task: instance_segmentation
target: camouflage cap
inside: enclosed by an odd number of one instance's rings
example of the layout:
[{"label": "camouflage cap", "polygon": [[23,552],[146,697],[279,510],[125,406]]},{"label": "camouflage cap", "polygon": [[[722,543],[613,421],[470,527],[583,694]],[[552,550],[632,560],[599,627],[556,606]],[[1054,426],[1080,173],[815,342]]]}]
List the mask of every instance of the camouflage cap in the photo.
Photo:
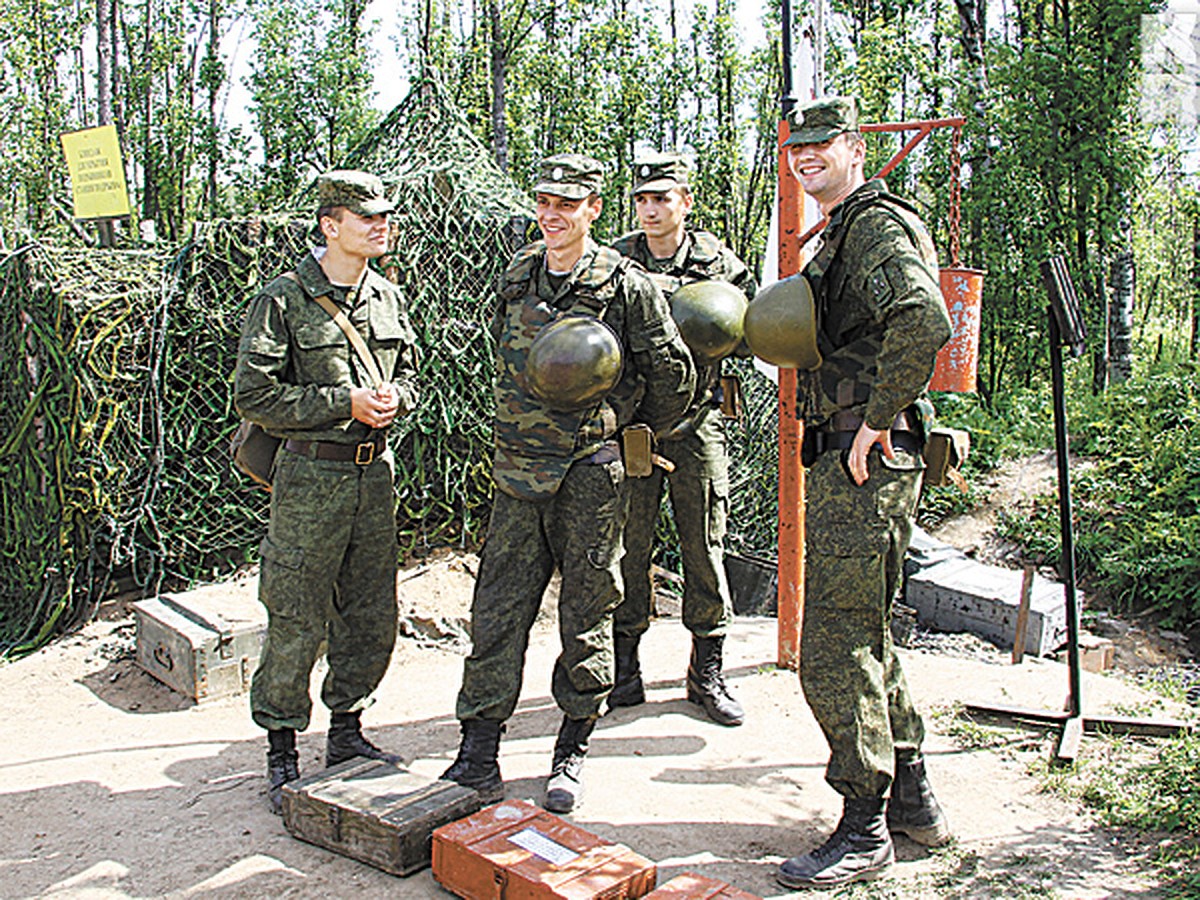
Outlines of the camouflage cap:
[{"label": "camouflage cap", "polygon": [[857,131],[859,127],[857,105],[855,97],[826,97],[797,105],[789,115],[789,135],[784,146],[823,142],[846,132]]},{"label": "camouflage cap", "polygon": [[574,200],[583,199],[594,193],[600,195],[603,184],[603,167],[600,162],[592,158],[578,154],[566,153],[549,157],[541,161],[539,179],[534,188],[534,193],[545,193]]},{"label": "camouflage cap", "polygon": [[318,198],[318,209],[329,207],[342,207],[360,216],[371,216],[394,211],[395,205],[387,198],[382,180],[371,173],[355,170],[333,170],[320,175],[317,182]]},{"label": "camouflage cap", "polygon": [[632,193],[653,192],[665,192],[677,187],[687,187],[690,167],[685,157],[672,153],[654,153],[638,158],[634,164]]}]

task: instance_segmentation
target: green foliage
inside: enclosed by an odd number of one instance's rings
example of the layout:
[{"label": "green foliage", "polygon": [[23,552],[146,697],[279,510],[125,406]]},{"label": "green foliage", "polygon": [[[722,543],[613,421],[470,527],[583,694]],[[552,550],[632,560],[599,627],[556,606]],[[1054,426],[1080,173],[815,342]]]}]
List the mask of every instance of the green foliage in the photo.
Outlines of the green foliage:
[{"label": "green foliage", "polygon": [[266,208],[284,209],[293,195],[316,174],[335,165],[363,137],[376,119],[369,107],[370,67],[372,62],[361,21],[361,10],[339,0],[297,0],[285,4],[258,0],[253,8],[257,52],[249,81],[264,151],[263,177],[257,199]]},{"label": "green foliage", "polygon": [[[1192,364],[1164,364],[1094,397],[1085,390],[1071,391],[1068,415],[1072,453],[1087,463],[1074,465],[1071,483],[1077,568],[1081,583],[1118,609],[1154,610],[1164,626],[1186,627],[1200,621],[1200,465],[1193,450],[1200,438],[1200,380]],[[1023,545],[1027,552],[1053,563],[1059,562],[1061,545],[1057,497],[1051,495],[1035,498],[1032,508],[1001,514],[999,531]]]},{"label": "green foliage", "polygon": [[1093,744],[1095,759],[1077,766],[1066,781],[1060,781],[1057,789],[1070,793],[1095,810],[1107,825],[1133,827],[1139,831],[1167,833],[1156,845],[1153,862],[1166,880],[1166,895],[1172,897],[1194,897],[1200,885],[1197,864],[1200,859],[1200,731],[1158,741],[1151,749],[1131,741],[1106,741]]}]

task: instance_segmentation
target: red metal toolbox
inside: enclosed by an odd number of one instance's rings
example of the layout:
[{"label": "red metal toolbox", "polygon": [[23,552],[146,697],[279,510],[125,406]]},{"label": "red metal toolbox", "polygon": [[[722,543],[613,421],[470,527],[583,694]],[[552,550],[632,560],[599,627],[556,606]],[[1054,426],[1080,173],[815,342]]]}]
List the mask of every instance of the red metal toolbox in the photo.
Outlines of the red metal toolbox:
[{"label": "red metal toolbox", "polygon": [[432,865],[434,878],[446,888],[467,900],[549,900],[553,898],[618,900],[642,897],[656,886],[656,865],[623,845],[608,841],[524,801],[508,801],[486,808],[468,818],[437,828],[433,833]]},{"label": "red metal toolbox", "polygon": [[763,900],[758,896],[742,890],[727,883],[692,872],[685,872],[673,878],[647,895],[645,900],[711,900]]}]

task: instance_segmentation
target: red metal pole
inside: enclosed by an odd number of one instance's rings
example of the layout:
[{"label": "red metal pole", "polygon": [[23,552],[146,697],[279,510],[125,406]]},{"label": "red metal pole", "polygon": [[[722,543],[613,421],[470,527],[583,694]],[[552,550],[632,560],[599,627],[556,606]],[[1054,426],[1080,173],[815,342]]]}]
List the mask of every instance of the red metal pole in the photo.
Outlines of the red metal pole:
[{"label": "red metal pole", "polygon": [[[804,571],[804,470],[800,460],[803,426],[796,414],[796,370],[780,368],[778,372],[778,437],[779,445],[777,603],[778,640],[778,666],[798,671],[800,635],[802,626]],[[783,144],[790,132],[786,120],[780,120],[778,134],[778,201],[779,277],[783,279],[800,271],[800,247],[798,239],[803,225],[803,193],[798,182],[790,173]]]}]

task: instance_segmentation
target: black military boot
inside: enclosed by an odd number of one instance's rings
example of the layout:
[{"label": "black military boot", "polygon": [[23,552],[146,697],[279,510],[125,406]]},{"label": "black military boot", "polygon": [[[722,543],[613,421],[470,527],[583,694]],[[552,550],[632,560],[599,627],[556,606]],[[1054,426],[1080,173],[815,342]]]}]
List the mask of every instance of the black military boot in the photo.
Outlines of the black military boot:
[{"label": "black military boot", "polygon": [[704,638],[694,635],[691,659],[687,675],[687,697],[689,701],[703,706],[708,716],[716,723],[728,726],[737,726],[744,722],[744,712],[741,706],[731,695],[724,681],[722,655],[723,637]]},{"label": "black military boot", "polygon": [[360,721],[361,712],[332,713],[327,737],[326,768],[356,757],[363,757],[387,762],[399,766],[403,760],[400,756],[383,751],[363,736]]},{"label": "black military boot", "polygon": [[485,804],[498,802],[504,798],[504,787],[498,763],[499,738],[505,729],[503,723],[479,719],[468,719],[461,722],[461,742],[456,760],[440,777],[475,790]]},{"label": "black military boot", "polygon": [[940,846],[949,841],[951,835],[947,820],[934,795],[926,775],[923,757],[918,753],[896,755],[896,770],[886,811],[887,826],[891,832],[903,834],[919,844],[932,847]]},{"label": "black military boot", "polygon": [[279,816],[282,811],[282,786],[299,778],[298,755],[295,745],[295,731],[291,729],[270,729],[268,733],[268,796],[274,813]]},{"label": "black military boot", "polygon": [[544,808],[553,813],[570,813],[582,799],[583,793],[582,770],[589,743],[589,739],[596,722],[596,718],[574,719],[564,716],[556,741],[550,776],[548,780]]},{"label": "black military boot", "polygon": [[615,684],[607,700],[609,708],[637,706],[645,702],[644,686],[641,676],[638,652],[640,636],[628,636],[616,635],[615,640]]},{"label": "black military boot", "polygon": [[822,846],[807,854],[791,858],[782,863],[777,873],[777,881],[790,889],[831,887],[852,882],[873,880],[885,874],[894,863],[894,847],[884,819],[884,798],[848,799],[844,801],[843,816],[837,828]]}]

